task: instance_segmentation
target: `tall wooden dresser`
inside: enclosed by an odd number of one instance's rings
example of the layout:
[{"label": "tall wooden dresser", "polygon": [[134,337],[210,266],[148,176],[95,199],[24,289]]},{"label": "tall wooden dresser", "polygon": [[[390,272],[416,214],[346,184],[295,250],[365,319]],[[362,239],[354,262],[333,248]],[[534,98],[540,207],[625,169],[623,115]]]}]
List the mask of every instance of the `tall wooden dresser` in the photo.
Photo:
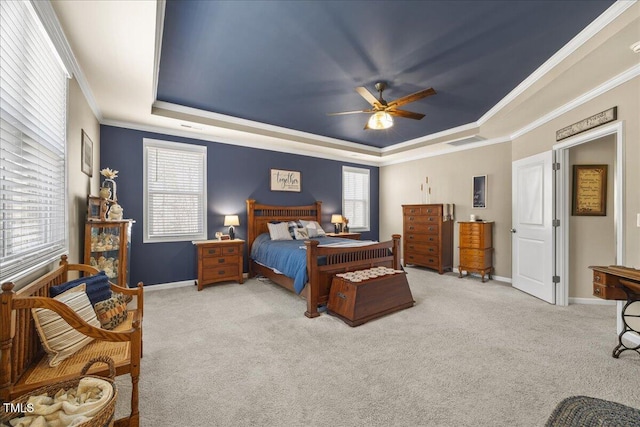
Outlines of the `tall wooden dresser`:
[{"label": "tall wooden dresser", "polygon": [[453,204],[448,205],[442,204],[419,204],[415,205],[403,205],[403,247],[404,265],[410,264],[427,267],[436,270],[441,274],[446,270],[452,270],[453,266]]},{"label": "tall wooden dresser", "polygon": [[493,257],[492,234],[493,222],[477,221],[473,222],[459,222],[459,278],[464,270],[468,273],[475,272],[480,273],[482,277],[482,282],[485,282],[485,273],[491,280],[491,274],[493,270]]}]

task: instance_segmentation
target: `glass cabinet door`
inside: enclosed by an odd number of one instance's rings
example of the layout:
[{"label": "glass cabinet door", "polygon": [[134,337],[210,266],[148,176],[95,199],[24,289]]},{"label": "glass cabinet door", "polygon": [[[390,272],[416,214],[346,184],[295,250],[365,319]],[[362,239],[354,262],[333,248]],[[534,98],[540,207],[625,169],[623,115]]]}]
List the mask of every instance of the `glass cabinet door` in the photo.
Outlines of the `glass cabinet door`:
[{"label": "glass cabinet door", "polygon": [[124,220],[122,221],[89,221],[86,223],[85,236],[85,263],[105,272],[111,282],[124,287],[128,287],[129,279],[129,259],[131,228],[132,220]]}]

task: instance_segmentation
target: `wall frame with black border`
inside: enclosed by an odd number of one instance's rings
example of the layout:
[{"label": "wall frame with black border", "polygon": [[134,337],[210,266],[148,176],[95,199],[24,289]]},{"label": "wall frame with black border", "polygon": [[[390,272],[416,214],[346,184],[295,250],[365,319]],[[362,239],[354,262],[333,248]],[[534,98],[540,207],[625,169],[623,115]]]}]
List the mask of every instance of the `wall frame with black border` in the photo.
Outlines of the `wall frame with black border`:
[{"label": "wall frame with black border", "polygon": [[572,216],[606,216],[607,177],[608,169],[608,165],[573,165],[572,212]]}]

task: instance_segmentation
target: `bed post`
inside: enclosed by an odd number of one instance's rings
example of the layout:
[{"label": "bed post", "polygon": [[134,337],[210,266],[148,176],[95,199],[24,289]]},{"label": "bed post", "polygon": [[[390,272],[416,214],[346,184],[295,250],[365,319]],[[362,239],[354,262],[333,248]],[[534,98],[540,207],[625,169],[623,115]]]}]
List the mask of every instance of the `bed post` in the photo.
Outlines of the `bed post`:
[{"label": "bed post", "polygon": [[320,224],[322,224],[322,220],[321,209],[322,201],[317,201],[315,202],[316,212],[316,221]]},{"label": "bed post", "polygon": [[255,217],[254,208],[256,203],[255,199],[246,199],[248,221],[247,226],[247,256],[249,268],[248,277],[250,278],[254,277],[251,259],[251,248],[256,236],[255,235]]},{"label": "bed post", "polygon": [[401,235],[399,234],[394,234],[392,235],[393,243],[393,268],[396,270],[401,270],[400,253],[400,245]]},{"label": "bed post", "polygon": [[316,240],[306,241],[305,242],[307,253],[307,271],[308,275],[307,302],[307,310],[304,315],[309,318],[317,317],[320,315],[317,310],[319,295],[318,289],[319,279],[319,275],[317,263],[317,257],[316,253],[319,242]]}]

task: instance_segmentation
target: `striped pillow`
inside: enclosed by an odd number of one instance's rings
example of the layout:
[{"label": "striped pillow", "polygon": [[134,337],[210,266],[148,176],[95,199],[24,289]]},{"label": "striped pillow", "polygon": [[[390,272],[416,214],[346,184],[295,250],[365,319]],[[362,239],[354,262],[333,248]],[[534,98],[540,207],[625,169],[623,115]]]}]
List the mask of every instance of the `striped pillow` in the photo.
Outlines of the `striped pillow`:
[{"label": "striped pillow", "polygon": [[288,228],[288,222],[280,222],[278,223],[267,223],[268,228],[271,240],[293,240]]},{"label": "striped pillow", "polygon": [[[54,367],[94,340],[79,332],[69,325],[62,317],[52,310],[41,308],[33,308],[32,312],[36,327],[44,349],[49,354],[49,366]],[[100,328],[100,324],[85,291],[85,283],[68,290],[53,298],[66,304],[78,314],[81,318],[94,327]]]},{"label": "striped pillow", "polygon": [[124,295],[120,293],[113,293],[112,297],[104,301],[97,303],[94,308],[96,313],[96,315],[101,324],[103,329],[112,330],[126,320],[128,316],[127,307],[127,303]]}]

